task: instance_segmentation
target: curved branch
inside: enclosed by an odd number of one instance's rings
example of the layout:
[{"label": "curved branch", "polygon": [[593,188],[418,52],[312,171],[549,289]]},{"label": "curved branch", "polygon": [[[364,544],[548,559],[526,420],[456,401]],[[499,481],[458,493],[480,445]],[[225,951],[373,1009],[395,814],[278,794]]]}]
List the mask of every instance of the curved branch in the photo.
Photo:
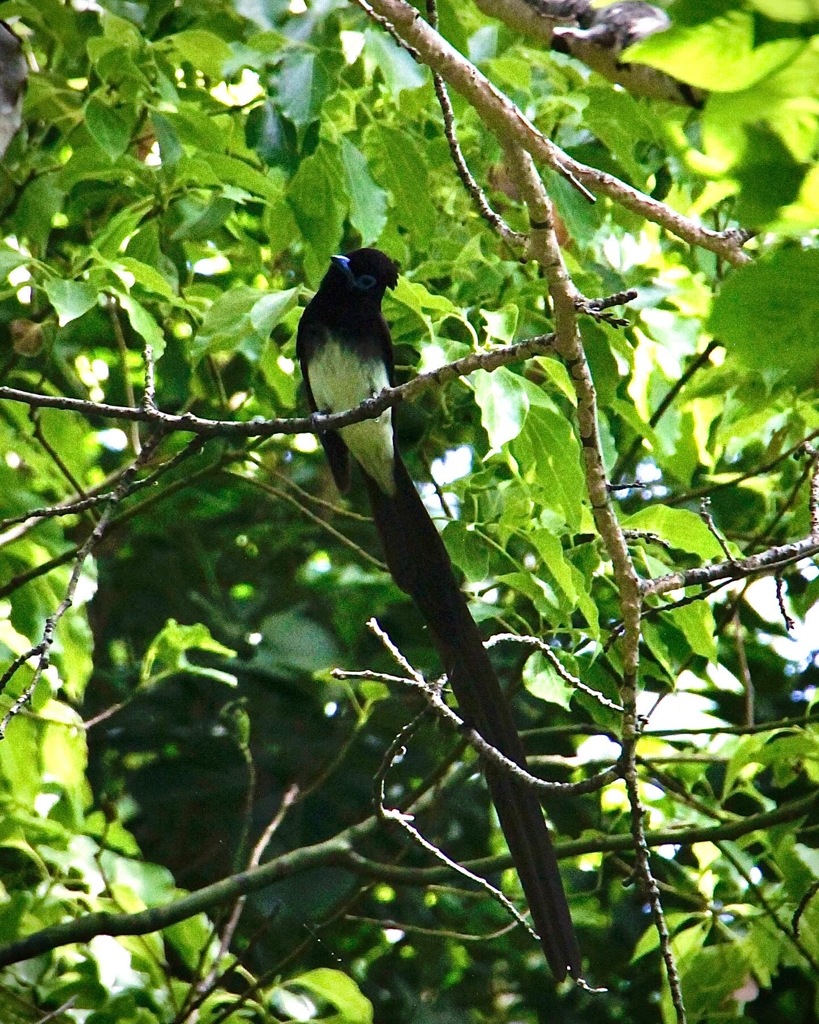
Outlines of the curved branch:
[{"label": "curved branch", "polygon": [[759,573],[774,572],[787,565],[819,554],[819,539],[809,536],[799,541],[771,548],[765,551],[741,560],[721,562],[709,566],[671,573],[653,579],[641,581],[640,590],[643,598],[697,585],[702,585],[720,580],[743,579]]},{"label": "curved branch", "polygon": [[385,18],[403,42],[417,54],[417,59],[427,65],[467,100],[504,147],[518,146],[563,176],[587,189],[604,195],[626,208],[660,225],[686,242],[713,252],[733,265],[742,265],[751,259],[742,249],[746,236],[740,231],[715,232],[678,213],[665,204],[626,184],[614,176],[575,161],[540,132],[515,104],[490,82],[477,68],[420,18],[418,11],[404,0],[354,0],[366,11],[375,11],[382,25]]},{"label": "curved branch", "polygon": [[278,434],[319,433],[375,417],[389,407],[414,398],[434,386],[442,386],[457,378],[467,376],[479,369],[488,371],[544,353],[553,345],[554,335],[541,335],[513,345],[472,353],[434,370],[422,373],[402,385],[384,389],[375,397],[364,402],[355,409],[335,414],[318,414],[308,417],[257,419],[246,421],[211,420],[188,413],[178,415],[164,412],[152,406],[142,407],[120,406],[61,396],[39,394],[9,387],[0,387],[0,399],[24,404],[32,408],[52,408],[76,412],[89,416],[147,423],[161,427],[164,433],[180,431],[211,437],[268,437]]},{"label": "curved branch", "polygon": [[[0,947],[0,967],[23,961],[70,943],[86,942],[98,935],[139,935],[155,932],[243,895],[263,889],[283,878],[319,867],[332,866],[343,868],[359,876],[401,884],[422,886],[443,881],[449,877],[449,870],[442,867],[409,868],[372,861],[356,853],[353,848],[353,841],[372,832],[379,822],[372,816],[320,844],[283,854],[260,867],[238,873],[167,904],[136,913],[95,913],[43,929],[15,942]],[[646,832],[646,843],[652,847],[669,844],[687,846],[697,842],[730,840],[804,817],[819,801],[819,794],[812,794],[782,807],[721,826]],[[556,844],[555,851],[559,859],[594,853],[611,853],[633,848],[633,837],[630,833]],[[467,867],[477,872],[494,872],[511,867],[511,858],[503,855],[467,862]]]}]

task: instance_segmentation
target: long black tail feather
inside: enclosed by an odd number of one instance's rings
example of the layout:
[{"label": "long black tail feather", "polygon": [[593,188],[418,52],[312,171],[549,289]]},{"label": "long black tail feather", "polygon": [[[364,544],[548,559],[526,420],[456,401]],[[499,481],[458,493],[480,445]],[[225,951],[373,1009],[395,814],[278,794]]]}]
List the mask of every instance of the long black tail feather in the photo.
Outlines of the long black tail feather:
[{"label": "long black tail feather", "polygon": [[[509,759],[526,768],[525,752],[512,713],[456,578],[448,553],[401,459],[396,455],[395,471],[396,493],[389,497],[364,473],[373,514],[391,574],[398,586],[411,596],[424,618],[437,647],[464,720]],[[557,979],[581,977],[581,958],[550,835],[535,791],[496,765],[486,763],[484,774],[549,965]]]}]

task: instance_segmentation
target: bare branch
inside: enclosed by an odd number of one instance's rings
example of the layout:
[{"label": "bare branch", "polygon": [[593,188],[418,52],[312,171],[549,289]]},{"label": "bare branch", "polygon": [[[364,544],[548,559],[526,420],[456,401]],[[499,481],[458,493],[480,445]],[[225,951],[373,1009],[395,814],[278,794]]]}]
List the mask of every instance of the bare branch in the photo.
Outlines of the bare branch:
[{"label": "bare branch", "polygon": [[416,730],[422,716],[418,716],[401,730],[386,751],[375,781],[375,806],[380,819],[397,823],[411,840],[438,860],[447,867],[481,887],[509,913],[517,923],[524,927],[537,942],[540,938],[526,919],[504,893],[482,876],[470,870],[451,858],[447,854],[424,837],[412,823],[413,816],[396,808],[391,808],[386,805],[386,777],[395,760],[403,750],[410,737]]},{"label": "bare branch", "polygon": [[466,98],[504,147],[518,146],[572,182],[576,181],[585,189],[604,195],[628,209],[663,227],[688,243],[714,252],[734,266],[749,262],[749,256],[741,250],[746,236],[734,231],[718,232],[712,231],[674,211],[667,205],[644,194],[611,175],[573,160],[536,129],[520,110],[471,63],[418,16],[417,10],[404,0],[354,0],[364,9],[386,19],[397,35],[418,53],[417,59],[427,65]]},{"label": "bare branch", "polygon": [[41,394],[8,387],[0,387],[0,399],[21,403],[33,408],[54,408],[78,412],[84,415],[120,420],[146,422],[162,429],[164,433],[179,431],[214,437],[269,437],[276,434],[319,433],[376,417],[387,408],[413,399],[430,388],[443,385],[481,369],[491,372],[499,367],[522,361],[550,350],[554,340],[552,335],[541,335],[513,345],[473,353],[436,369],[421,374],[402,385],[385,389],[353,410],[332,414],[318,414],[308,417],[278,418],[270,420],[256,419],[249,421],[211,420],[186,413],[177,415],[154,409],[112,405],[67,397]]},{"label": "bare branch", "polygon": [[[448,868],[410,868],[367,860],[354,850],[355,841],[373,833],[380,821],[373,815],[326,841],[281,855],[254,869],[238,873],[169,903],[133,914],[100,912],[90,914],[43,929],[17,941],[0,946],[0,968],[34,957],[69,943],[86,942],[97,935],[136,935],[152,933],[247,894],[263,889],[280,879],[324,866],[335,866],[365,877],[400,884],[424,886],[448,878]],[[816,792],[778,808],[720,826],[665,830],[645,833],[648,847],[672,844],[689,847],[692,843],[735,839],[785,823],[796,821],[811,812],[819,800]],[[556,844],[555,851],[559,859],[594,853],[609,853],[631,849],[634,845],[631,832]],[[466,863],[470,870],[491,872],[510,867],[511,859],[506,855]]]},{"label": "bare branch", "polygon": [[672,573],[640,582],[640,588],[643,598],[693,586],[703,585],[719,580],[744,579],[754,575],[774,572],[786,566],[819,554],[819,538],[808,537],[799,541],[775,547],[744,559],[718,563],[709,566]]},{"label": "bare branch", "polygon": [[146,444],[133,464],[122,476],[98,522],[76,554],[74,565],[63,599],[57,609],[46,619],[41,641],[25,654],[18,656],[2,677],[3,686],[7,685],[15,673],[28,658],[37,657],[37,662],[31,681],[9,707],[0,722],[0,741],[5,738],[6,731],[11,721],[29,702],[40,679],[49,666],[51,650],[55,639],[57,626],[65,613],[72,605],[75,592],[80,579],[84,562],[103,536],[115,508],[131,489],[137,472],[153,451],[160,440],[158,436],[151,444]]},{"label": "bare branch", "polygon": [[368,671],[333,670],[333,677],[345,679],[355,678],[376,679],[385,682],[400,682],[420,691],[431,709],[442,721],[455,731],[464,736],[477,753],[512,775],[522,783],[535,789],[552,795],[573,796],[597,791],[621,776],[620,763],[611,766],[589,779],[576,783],[560,783],[544,780],[534,776],[485,740],[477,730],[471,728],[446,704],[441,695],[442,680],[430,683],[408,662],[375,620],[371,619],[367,624],[373,633],[379,637],[396,660],[407,673],[407,677],[386,676]]}]

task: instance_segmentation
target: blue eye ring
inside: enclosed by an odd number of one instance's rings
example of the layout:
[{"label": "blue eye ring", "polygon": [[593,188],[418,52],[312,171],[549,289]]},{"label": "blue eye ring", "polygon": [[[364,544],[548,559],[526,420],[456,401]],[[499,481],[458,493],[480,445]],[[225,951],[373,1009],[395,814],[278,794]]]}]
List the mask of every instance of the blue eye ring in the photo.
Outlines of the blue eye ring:
[{"label": "blue eye ring", "polygon": [[354,286],[359,289],[365,291],[372,289],[376,285],[377,281],[373,275],[367,274],[363,274],[355,279]]}]

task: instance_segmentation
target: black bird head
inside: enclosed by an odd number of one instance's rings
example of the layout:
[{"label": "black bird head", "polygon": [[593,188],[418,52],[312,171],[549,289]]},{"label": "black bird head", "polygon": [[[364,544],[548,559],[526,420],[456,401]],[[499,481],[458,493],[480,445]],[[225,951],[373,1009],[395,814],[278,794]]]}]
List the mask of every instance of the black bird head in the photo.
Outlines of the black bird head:
[{"label": "black bird head", "polygon": [[398,270],[396,264],[381,251],[373,248],[362,248],[345,255],[331,256],[331,266],[322,283],[322,289],[327,288],[340,296],[345,295],[360,297],[366,296],[369,300],[379,304],[387,288],[395,288],[398,280]]}]

